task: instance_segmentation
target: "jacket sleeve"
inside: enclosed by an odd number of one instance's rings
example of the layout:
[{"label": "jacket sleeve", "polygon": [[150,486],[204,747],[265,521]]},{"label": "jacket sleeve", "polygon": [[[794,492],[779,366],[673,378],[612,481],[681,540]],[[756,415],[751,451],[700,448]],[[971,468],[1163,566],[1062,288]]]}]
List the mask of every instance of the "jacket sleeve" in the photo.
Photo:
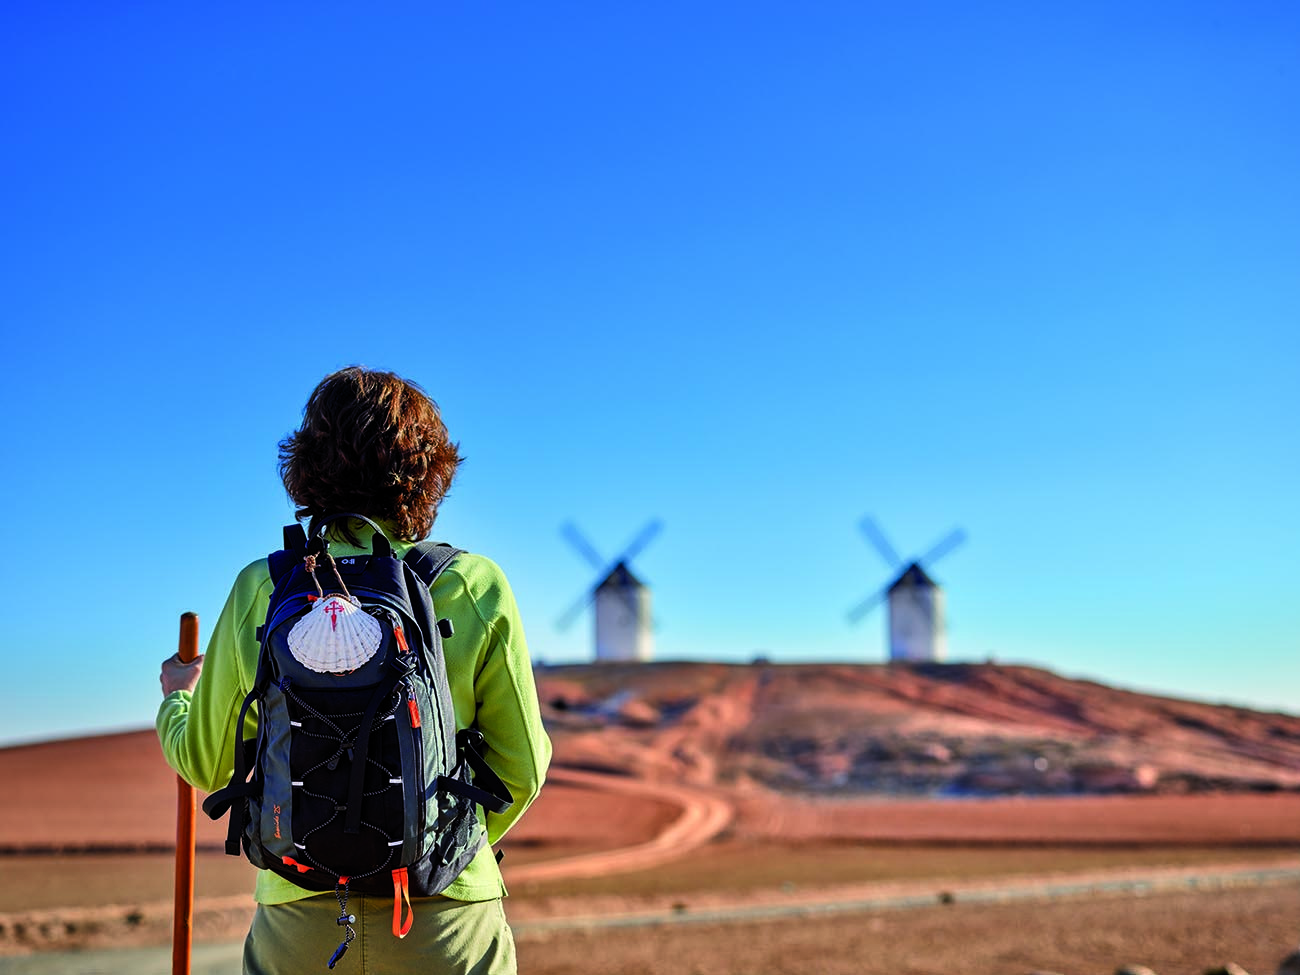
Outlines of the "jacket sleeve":
[{"label": "jacket sleeve", "polygon": [[[165,759],[180,776],[198,789],[208,793],[227,785],[232,772],[239,711],[251,685],[258,652],[255,630],[265,613],[269,598],[269,576],[264,559],[247,567],[237,579],[210,636],[200,677],[193,691],[175,691],[165,697],[156,716],[156,728]],[[256,716],[250,712],[243,735],[252,737],[256,730]]]},{"label": "jacket sleeve", "polygon": [[479,558],[485,569],[468,587],[483,637],[475,664],[473,687],[473,723],[484,736],[487,748],[486,760],[510,791],[515,801],[504,814],[488,813],[486,823],[489,843],[496,844],[536,798],[544,781],[551,756],[551,744],[543,726],[533,672],[520,615],[508,582],[493,562]]}]

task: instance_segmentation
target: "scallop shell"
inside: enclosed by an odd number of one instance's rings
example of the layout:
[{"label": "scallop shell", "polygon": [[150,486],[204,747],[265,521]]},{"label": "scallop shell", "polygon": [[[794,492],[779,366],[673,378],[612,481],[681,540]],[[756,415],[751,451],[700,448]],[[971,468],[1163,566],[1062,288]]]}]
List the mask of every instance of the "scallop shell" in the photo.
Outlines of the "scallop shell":
[{"label": "scallop shell", "polygon": [[358,603],[338,594],[332,594],[316,601],[312,609],[293,626],[288,635],[287,642],[291,653],[298,662],[312,671],[337,674],[355,670],[373,657],[382,643],[383,631],[378,621],[362,609]]}]

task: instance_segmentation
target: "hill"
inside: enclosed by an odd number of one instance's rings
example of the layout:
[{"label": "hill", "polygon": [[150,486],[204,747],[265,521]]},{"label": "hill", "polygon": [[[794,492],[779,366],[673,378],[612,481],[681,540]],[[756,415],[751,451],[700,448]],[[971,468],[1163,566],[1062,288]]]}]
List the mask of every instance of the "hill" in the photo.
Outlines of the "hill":
[{"label": "hill", "polygon": [[539,692],[560,763],[634,776],[719,785],[748,785],[803,793],[917,795],[1043,795],[1300,790],[1300,717],[1126,691],[1032,667],[991,664],[853,665],[849,664],[731,665],[702,663],[604,664],[539,668]]},{"label": "hill", "polygon": [[[719,787],[751,805],[776,792],[843,797],[886,797],[1226,793],[1300,791],[1300,718],[1129,692],[1028,667],[993,665],[727,665],[704,662],[539,667],[536,677],[558,769],[595,771],[656,783]],[[0,748],[0,850],[167,850],[174,836],[175,778],[165,767],[152,729]],[[574,788],[557,782],[521,829],[520,841],[557,843],[572,832]],[[198,816],[199,845],[219,850],[226,827]],[[642,799],[632,805],[651,819],[636,828],[649,836],[666,813]],[[620,807],[620,821],[633,814]]]},{"label": "hill", "polygon": [[[1146,904],[1155,883],[1213,892],[1203,903],[1225,904],[1224,889],[1294,876],[1300,797],[1300,718],[1125,692],[1027,667],[979,666],[726,665],[661,663],[540,668],[536,674],[556,756],[546,789],[502,845],[513,922],[543,933],[556,923],[585,926],[594,918],[696,919],[714,908],[753,918],[777,908],[806,925],[809,911],[902,896],[932,904],[938,890],[946,926],[969,892],[999,893],[988,885],[1039,883],[1045,892],[1061,891],[1063,877],[1114,900],[1116,885],[1135,884]],[[9,883],[0,896],[0,956],[37,950],[164,943],[170,933],[175,777],[164,764],[152,729],[0,749],[0,857]],[[252,910],[250,866],[220,853],[225,824],[198,817],[197,939],[240,939]],[[1182,902],[1150,934],[1162,943],[1189,943]],[[1051,947],[1077,928],[1078,900],[1038,942]],[[753,940],[754,927],[720,928],[728,953]],[[978,801],[934,801],[929,795],[995,795]],[[1128,918],[1138,901],[1115,901],[1114,918]]]}]

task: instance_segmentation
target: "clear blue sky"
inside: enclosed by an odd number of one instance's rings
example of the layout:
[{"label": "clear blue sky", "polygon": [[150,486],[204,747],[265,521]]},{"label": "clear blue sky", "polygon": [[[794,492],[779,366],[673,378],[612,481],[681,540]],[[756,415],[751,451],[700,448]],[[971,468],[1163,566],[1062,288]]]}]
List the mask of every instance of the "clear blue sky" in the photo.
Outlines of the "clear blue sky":
[{"label": "clear blue sky", "polygon": [[514,4],[56,5],[16,2],[0,11],[0,309],[3,313],[6,553],[0,579],[7,602],[0,743],[152,723],[158,661],[175,649],[178,613],[194,608],[208,633],[238,568],[274,547],[291,512],[275,473],[276,448],[322,375],[349,362],[398,370],[431,392],[467,458],[434,534],[496,558],[513,581],[535,656],[552,663],[590,659],[591,618],[559,633],[554,622],[594,578],[559,532],[569,518],[610,557],[655,516],[665,528],[633,567],[653,587],[661,658],[882,661],[884,615],[849,626],[845,612],[890,577],[856,525],[869,512],[904,553],[918,553],[959,525],[969,541],[933,568],[948,594],[952,659],[1021,661],[1125,686],[1294,711],[1300,682],[1300,448],[1300,8],[1291,3],[1049,4]]}]

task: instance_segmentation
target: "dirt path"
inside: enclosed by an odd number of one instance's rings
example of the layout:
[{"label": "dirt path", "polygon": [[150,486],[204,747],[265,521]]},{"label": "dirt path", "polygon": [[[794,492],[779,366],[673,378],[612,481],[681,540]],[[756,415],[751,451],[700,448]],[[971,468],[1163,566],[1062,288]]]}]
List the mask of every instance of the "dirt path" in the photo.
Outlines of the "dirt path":
[{"label": "dirt path", "polygon": [[[699,891],[639,897],[584,894],[512,898],[508,913],[520,938],[543,939],[554,932],[701,924],[734,924],[784,918],[809,918],[846,913],[870,914],[950,904],[981,905],[1036,901],[1079,901],[1175,892],[1214,892],[1300,885],[1300,857],[1266,858],[1243,851],[1239,860],[1212,866],[1148,867],[1005,876],[975,881],[925,880],[834,885],[820,888]],[[691,855],[732,824],[745,799],[738,795],[735,802],[706,788],[556,768],[550,780],[580,790],[619,796],[625,814],[631,800],[677,807],[678,813],[650,839],[630,846],[506,867],[506,882],[515,888],[542,881],[597,877],[652,868]],[[0,915],[0,930],[13,934],[21,924],[28,932],[25,946],[8,945],[12,949],[56,955],[76,945],[120,945],[119,951],[163,941],[170,928],[170,902],[138,905]],[[198,937],[227,945],[214,958],[228,959],[230,939],[240,938],[253,907],[250,895],[201,899],[196,907]],[[1,945],[0,971],[53,972],[89,971],[83,967],[60,968],[53,958],[24,961],[28,968],[12,968],[17,959]]]},{"label": "dirt path", "polygon": [[[555,768],[550,779],[578,789],[609,793],[678,807],[678,815],[649,840],[630,846],[507,867],[507,883],[599,876],[649,868],[686,855],[709,841],[728,825],[733,815],[731,803],[697,789]],[[147,903],[128,903],[0,913],[0,971],[5,970],[13,953],[34,950],[44,952],[88,942],[146,945],[170,929],[171,901],[151,901]],[[254,907],[251,893],[230,896],[197,898],[195,905],[196,936],[206,931],[209,937],[228,938],[245,929]]]},{"label": "dirt path", "polygon": [[[578,943],[581,951],[605,951],[623,943],[635,954],[637,929],[664,927],[647,934],[656,959],[676,955],[670,931],[702,930],[713,948],[727,955],[757,944],[759,952],[796,952],[806,960],[805,947],[787,944],[804,930],[843,914],[870,915],[872,920],[834,928],[836,938],[814,935],[815,949],[823,953],[852,931],[865,931],[869,941],[887,928],[895,932],[890,941],[899,941],[897,922],[885,920],[888,915],[944,918],[945,930],[954,916],[951,910],[997,910],[1001,905],[1076,901],[1080,904],[1044,938],[1016,949],[1018,953],[1041,953],[1063,933],[1076,930],[1073,912],[1101,908],[1108,911],[1098,929],[1108,930],[1140,905],[1160,904],[1162,897],[1210,893],[1197,904],[1222,903],[1224,894],[1246,897],[1249,890],[1293,891],[1300,886],[1300,859],[1269,866],[1191,870],[1112,871],[1105,874],[1008,878],[999,882],[949,885],[937,893],[934,882],[873,888],[827,890],[811,896],[765,902],[761,896],[745,903],[675,905],[663,910],[612,914],[587,901],[585,914],[534,918],[512,916],[511,924],[522,946],[527,945],[538,971],[665,970],[659,967],[612,965],[606,957],[584,957],[585,964],[575,968],[573,963],[544,964],[545,954]],[[25,957],[0,957],[0,971],[14,975],[85,975],[129,971],[143,975],[164,975],[169,970],[170,948],[153,945],[70,951],[45,951]],[[242,941],[232,932],[219,941],[195,944],[194,975],[219,975],[237,968]],[[1128,956],[1141,957],[1142,946],[1111,938],[1104,947],[1110,965]],[[986,922],[977,924],[967,951],[995,934],[1021,940],[1019,928],[989,928]],[[881,971],[880,967],[863,967],[858,946],[839,950],[855,957],[826,971]],[[904,942],[906,952],[934,952],[932,938]],[[753,923],[802,918],[796,928]],[[754,970],[752,965],[724,967],[721,962],[709,969],[725,972]],[[1005,964],[983,968],[966,964],[966,971],[1006,971]],[[1291,943],[1278,940],[1269,957],[1279,956]],[[598,932],[621,928],[626,934],[613,940]],[[1205,948],[1203,964],[1222,958]],[[1159,924],[1145,937],[1165,938]],[[781,964],[771,971],[803,971]],[[926,913],[945,905],[943,915]],[[865,947],[877,952],[881,945],[871,942]],[[587,931],[597,940],[581,941]],[[1046,907],[1030,916],[1045,917]]]},{"label": "dirt path", "polygon": [[519,937],[542,936],[556,931],[708,923],[734,923],[763,920],[924,908],[950,904],[989,904],[1075,900],[1085,898],[1150,895],[1177,892],[1216,892],[1283,885],[1300,885],[1300,858],[1192,867],[1150,867],[1014,876],[974,881],[931,880],[834,886],[797,892],[769,889],[746,892],[694,893],[689,896],[646,898],[633,907],[623,898],[594,896],[555,899],[535,906],[526,901],[511,906],[511,923]]},{"label": "dirt path", "polygon": [[718,780],[718,756],[724,752],[728,739],[750,725],[753,719],[755,701],[760,682],[758,677],[747,674],[744,678],[732,681],[724,692],[703,695],[687,713],[665,727],[655,735],[653,749],[658,754],[671,756],[679,763],[678,774],[681,781],[691,785],[710,786]]},{"label": "dirt path", "polygon": [[733,809],[729,802],[701,790],[563,769],[554,769],[550,774],[551,780],[582,788],[623,794],[678,805],[682,812],[670,825],[649,841],[625,848],[571,856],[506,869],[507,883],[520,883],[567,878],[582,878],[643,869],[676,859],[705,844],[719,833],[732,821]]}]

